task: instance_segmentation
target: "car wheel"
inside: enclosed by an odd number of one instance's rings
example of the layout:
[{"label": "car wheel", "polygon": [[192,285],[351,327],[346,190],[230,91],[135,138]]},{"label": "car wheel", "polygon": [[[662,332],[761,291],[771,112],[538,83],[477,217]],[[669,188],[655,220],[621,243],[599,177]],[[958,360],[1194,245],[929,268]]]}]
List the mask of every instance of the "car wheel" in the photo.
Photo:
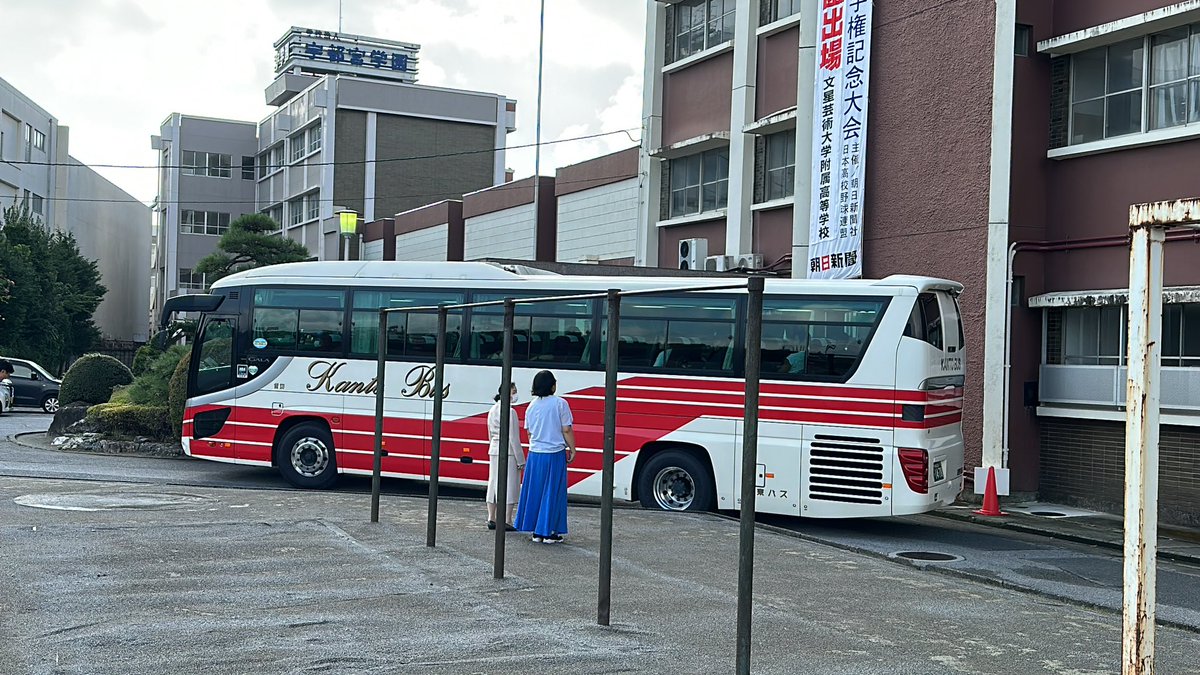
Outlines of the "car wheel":
[{"label": "car wheel", "polygon": [[276,450],[276,464],[282,475],[288,482],[297,487],[311,489],[318,489],[330,487],[337,480],[337,473],[335,451],[332,437],[328,429],[322,425],[307,422],[298,425],[286,432],[279,441]]},{"label": "car wheel", "polygon": [[681,450],[666,450],[651,457],[641,469],[638,480],[638,497],[644,507],[678,511],[704,511],[712,508],[715,500],[715,488],[709,469],[695,455]]},{"label": "car wheel", "polygon": [[58,412],[60,407],[59,399],[57,394],[50,394],[43,398],[41,405],[42,408],[45,413],[53,414]]}]

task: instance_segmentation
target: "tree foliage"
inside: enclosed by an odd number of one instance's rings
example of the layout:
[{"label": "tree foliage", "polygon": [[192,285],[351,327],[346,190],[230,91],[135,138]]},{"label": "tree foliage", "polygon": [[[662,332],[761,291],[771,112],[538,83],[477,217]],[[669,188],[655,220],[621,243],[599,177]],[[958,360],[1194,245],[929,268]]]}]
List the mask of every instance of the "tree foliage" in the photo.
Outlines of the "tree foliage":
[{"label": "tree foliage", "polygon": [[242,270],[276,264],[306,261],[311,255],[304,245],[276,234],[281,226],[265,214],[244,214],[232,222],[218,244],[218,250],[199,261],[193,271],[206,274],[209,282]]},{"label": "tree foliage", "polygon": [[64,375],[60,391],[60,400],[67,404],[79,402],[89,404],[97,404],[109,401],[115,387],[129,384],[135,379],[129,368],[113,357],[103,354],[93,353],[84,355],[75,361]]},{"label": "tree foliage", "polygon": [[91,318],[106,293],[96,262],[81,257],[77,243],[72,235],[60,232],[48,232],[27,206],[15,204],[0,211],[0,353],[32,359],[57,372],[72,358],[95,347],[101,335]]}]

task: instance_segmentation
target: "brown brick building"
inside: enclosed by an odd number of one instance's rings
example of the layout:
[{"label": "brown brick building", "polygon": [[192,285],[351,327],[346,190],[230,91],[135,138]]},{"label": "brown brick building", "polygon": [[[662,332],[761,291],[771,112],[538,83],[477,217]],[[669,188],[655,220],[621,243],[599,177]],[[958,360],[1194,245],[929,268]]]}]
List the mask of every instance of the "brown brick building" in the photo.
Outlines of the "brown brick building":
[{"label": "brown brick building", "polygon": [[[1127,212],[1131,203],[1200,195],[1195,167],[1200,150],[1200,3],[1145,0],[1009,0],[933,3],[910,0],[876,0],[872,23],[862,253],[865,277],[911,272],[952,278],[967,285],[962,299],[970,356],[965,422],[968,462],[1010,466],[1013,490],[1119,510],[1123,482],[1124,296],[1113,290],[1128,286]],[[684,249],[704,251],[714,267],[736,260],[804,277],[809,253],[815,77],[823,5],[858,5],[854,0],[686,0],[648,3],[638,264],[677,267]],[[1167,244],[1163,375],[1162,510],[1168,520],[1200,521],[1197,450],[1200,432],[1200,248],[1189,234]]]}]

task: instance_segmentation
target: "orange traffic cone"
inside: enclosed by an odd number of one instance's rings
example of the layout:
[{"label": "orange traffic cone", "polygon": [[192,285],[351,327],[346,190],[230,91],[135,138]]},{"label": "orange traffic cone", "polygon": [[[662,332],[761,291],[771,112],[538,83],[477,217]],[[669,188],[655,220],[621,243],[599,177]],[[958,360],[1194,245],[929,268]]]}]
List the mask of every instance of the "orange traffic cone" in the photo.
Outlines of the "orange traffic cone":
[{"label": "orange traffic cone", "polygon": [[995,471],[995,467],[989,467],[982,508],[972,513],[983,516],[1003,516],[1008,514],[1000,510],[996,484]]}]

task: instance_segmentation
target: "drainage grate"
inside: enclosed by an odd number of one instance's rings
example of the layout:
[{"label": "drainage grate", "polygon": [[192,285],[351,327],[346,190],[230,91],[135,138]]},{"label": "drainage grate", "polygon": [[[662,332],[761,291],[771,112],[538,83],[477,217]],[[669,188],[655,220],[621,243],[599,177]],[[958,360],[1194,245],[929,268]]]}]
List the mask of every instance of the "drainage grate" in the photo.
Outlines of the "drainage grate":
[{"label": "drainage grate", "polygon": [[949,562],[961,560],[961,557],[945,553],[926,551],[904,551],[891,554],[895,557],[924,562]]}]

